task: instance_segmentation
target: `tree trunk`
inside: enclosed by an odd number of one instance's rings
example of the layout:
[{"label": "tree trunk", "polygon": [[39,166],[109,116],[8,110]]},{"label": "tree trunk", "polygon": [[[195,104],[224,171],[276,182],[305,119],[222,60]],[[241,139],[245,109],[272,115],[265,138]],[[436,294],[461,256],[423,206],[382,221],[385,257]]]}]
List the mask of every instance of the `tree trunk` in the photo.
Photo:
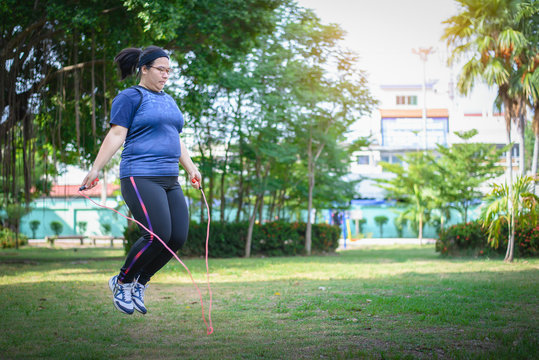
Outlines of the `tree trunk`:
[{"label": "tree trunk", "polygon": [[95,36],[95,32],[92,32],[92,49],[91,54],[92,58],[91,73],[91,88],[92,86],[91,93],[92,115],[91,122],[92,132],[92,136],[94,144],[96,143],[96,112],[95,89]]},{"label": "tree trunk", "polygon": [[247,236],[245,248],[245,255],[243,255],[247,258],[250,257],[251,253],[252,240],[252,236],[259,203],[261,197],[256,195],[256,199],[254,207],[253,207],[251,215],[249,219],[249,223]]},{"label": "tree trunk", "polygon": [[264,195],[266,186],[268,173],[270,168],[269,163],[266,167],[263,179],[261,176],[261,172],[260,159],[257,159],[256,169],[257,179],[262,180],[262,186],[259,192],[256,196],[255,204],[253,206],[249,220],[248,234],[247,235],[245,250],[245,257],[250,257],[251,252],[252,236],[253,231],[258,209],[263,200]]},{"label": "tree trunk", "polygon": [[258,213],[259,223],[262,224],[264,219],[263,218],[263,212],[264,202],[264,198],[262,195],[258,209]]},{"label": "tree trunk", "polygon": [[243,176],[244,168],[244,160],[242,146],[242,136],[240,131],[240,138],[239,161],[240,161],[239,172],[238,196],[237,198],[238,200],[238,205],[235,223],[239,222],[241,219],[241,214],[243,205],[244,193],[244,180]]},{"label": "tree trunk", "polygon": [[313,197],[315,182],[316,162],[324,148],[325,144],[323,143],[320,145],[313,157],[312,144],[313,139],[312,132],[312,127],[311,127],[309,136],[308,149],[307,148],[308,156],[308,204],[307,221],[305,239],[305,250],[307,255],[311,255],[312,239],[312,221],[311,216],[313,209]]},{"label": "tree trunk", "polygon": [[517,121],[518,121],[519,148],[519,173],[522,177],[526,174],[525,153],[525,117],[523,114],[519,114]]},{"label": "tree trunk", "polygon": [[422,211],[419,215],[419,221],[418,236],[419,238],[420,246],[422,246],[423,232],[423,214]]},{"label": "tree trunk", "polygon": [[538,157],[539,153],[539,133],[537,134],[535,134],[535,138],[533,151],[533,155],[531,167],[531,174],[532,176],[537,174]]},{"label": "tree trunk", "polygon": [[[533,176],[537,176],[538,154],[539,156],[539,133],[535,133],[535,140],[534,145],[532,162],[531,171],[531,175]],[[537,177],[534,183],[534,194],[538,195],[537,194],[537,179],[538,181]]]},{"label": "tree trunk", "polygon": [[[509,185],[512,184],[513,180],[513,176],[512,155],[512,146],[511,146],[506,153],[507,173],[506,171],[507,177],[507,181]],[[511,144],[511,130],[509,129],[506,133],[506,138],[507,144]]]},{"label": "tree trunk", "polygon": [[[76,137],[77,151],[80,147],[80,115],[79,102],[80,92],[79,94],[80,85],[78,69],[74,69],[74,86],[75,108],[75,119]],[[77,64],[78,62],[78,38],[76,31],[73,39],[74,45],[74,63]]]},{"label": "tree trunk", "polygon": [[312,227],[311,216],[313,205],[313,191],[315,183],[314,170],[312,162],[312,155],[311,146],[309,146],[308,155],[309,159],[308,160],[308,173],[309,171],[308,178],[308,202],[307,221],[305,239],[305,250],[307,255],[311,255],[312,239]]},{"label": "tree trunk", "polygon": [[106,204],[107,196],[107,184],[108,180],[106,167],[104,167],[103,170],[103,176],[101,184],[101,204],[105,205]]},{"label": "tree trunk", "polygon": [[512,205],[512,201],[509,201],[510,208],[509,210],[511,218],[510,222],[508,244],[506,253],[504,261],[507,262],[512,262],[513,260],[514,247],[515,231],[515,214],[516,210],[514,209]]}]

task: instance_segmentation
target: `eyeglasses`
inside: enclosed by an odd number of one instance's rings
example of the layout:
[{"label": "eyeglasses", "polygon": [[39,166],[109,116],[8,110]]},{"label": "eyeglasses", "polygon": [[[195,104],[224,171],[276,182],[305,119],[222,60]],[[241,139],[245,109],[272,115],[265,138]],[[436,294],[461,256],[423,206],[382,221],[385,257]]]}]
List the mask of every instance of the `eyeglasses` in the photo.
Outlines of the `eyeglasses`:
[{"label": "eyeglasses", "polygon": [[156,69],[162,74],[166,73],[168,75],[172,75],[174,71],[170,68],[167,68],[160,66],[157,67],[149,65],[146,67],[150,68],[154,68]]}]

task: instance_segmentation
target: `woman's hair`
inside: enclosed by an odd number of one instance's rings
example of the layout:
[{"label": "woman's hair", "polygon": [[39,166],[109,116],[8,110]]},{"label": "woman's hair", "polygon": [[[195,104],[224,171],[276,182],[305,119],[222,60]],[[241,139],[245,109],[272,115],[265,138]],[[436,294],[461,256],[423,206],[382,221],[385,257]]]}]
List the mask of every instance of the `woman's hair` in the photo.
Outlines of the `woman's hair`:
[{"label": "woman's hair", "polygon": [[[117,63],[121,73],[121,81],[128,77],[136,73],[136,71],[142,66],[139,63],[142,57],[151,53],[155,53],[163,55],[169,57],[165,54],[163,49],[157,46],[149,46],[143,50],[138,48],[126,48],[122,50],[118,53],[114,59],[114,62]],[[142,65],[151,66],[156,59],[154,59]]]}]

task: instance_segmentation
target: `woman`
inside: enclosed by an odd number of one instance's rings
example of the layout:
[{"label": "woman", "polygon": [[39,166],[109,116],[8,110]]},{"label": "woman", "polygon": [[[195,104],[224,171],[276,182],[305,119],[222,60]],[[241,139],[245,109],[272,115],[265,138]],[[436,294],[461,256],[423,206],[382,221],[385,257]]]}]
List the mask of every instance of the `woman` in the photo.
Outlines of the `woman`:
[{"label": "woman", "polygon": [[[169,57],[162,48],[151,46],[144,50],[133,48],[124,49],[114,59],[119,66],[122,80],[136,72],[141,77],[138,85],[120,92],[113,101],[111,109],[111,128],[104,140],[92,168],[82,182],[82,186],[89,189],[95,186],[93,182],[100,171],[122,145],[124,145],[120,167],[120,174],[122,195],[134,218],[160,237],[174,251],[180,249],[186,240],[188,232],[188,211],[182,190],[178,181],[179,171],[178,161],[188,173],[193,187],[198,188],[201,180],[201,175],[179,138],[184,122],[182,114],[171,96],[162,91],[171,71]],[[143,314],[147,312],[144,302],[144,293],[152,276],[170,260],[173,255],[154,236],[141,228],[143,234],[132,247],[118,275],[114,275],[109,281],[115,307],[123,313],[131,314],[136,310]]]}]

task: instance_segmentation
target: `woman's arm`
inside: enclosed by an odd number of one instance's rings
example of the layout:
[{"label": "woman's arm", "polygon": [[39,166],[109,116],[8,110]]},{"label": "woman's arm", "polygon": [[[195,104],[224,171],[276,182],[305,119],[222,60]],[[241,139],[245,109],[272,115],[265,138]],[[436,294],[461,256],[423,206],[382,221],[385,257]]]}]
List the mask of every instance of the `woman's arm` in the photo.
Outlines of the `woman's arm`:
[{"label": "woman's arm", "polygon": [[92,168],[83,181],[81,185],[88,189],[93,188],[97,183],[92,183],[98,176],[98,175],[101,170],[124,143],[128,130],[127,128],[119,125],[112,125],[101,146]]},{"label": "woman's arm", "polygon": [[[183,168],[188,172],[190,181],[192,186],[198,189],[201,183],[201,175],[198,169],[192,160],[190,156],[188,151],[183,142],[181,142],[181,155],[179,161]],[[196,183],[193,183],[192,179],[196,179]]]}]

